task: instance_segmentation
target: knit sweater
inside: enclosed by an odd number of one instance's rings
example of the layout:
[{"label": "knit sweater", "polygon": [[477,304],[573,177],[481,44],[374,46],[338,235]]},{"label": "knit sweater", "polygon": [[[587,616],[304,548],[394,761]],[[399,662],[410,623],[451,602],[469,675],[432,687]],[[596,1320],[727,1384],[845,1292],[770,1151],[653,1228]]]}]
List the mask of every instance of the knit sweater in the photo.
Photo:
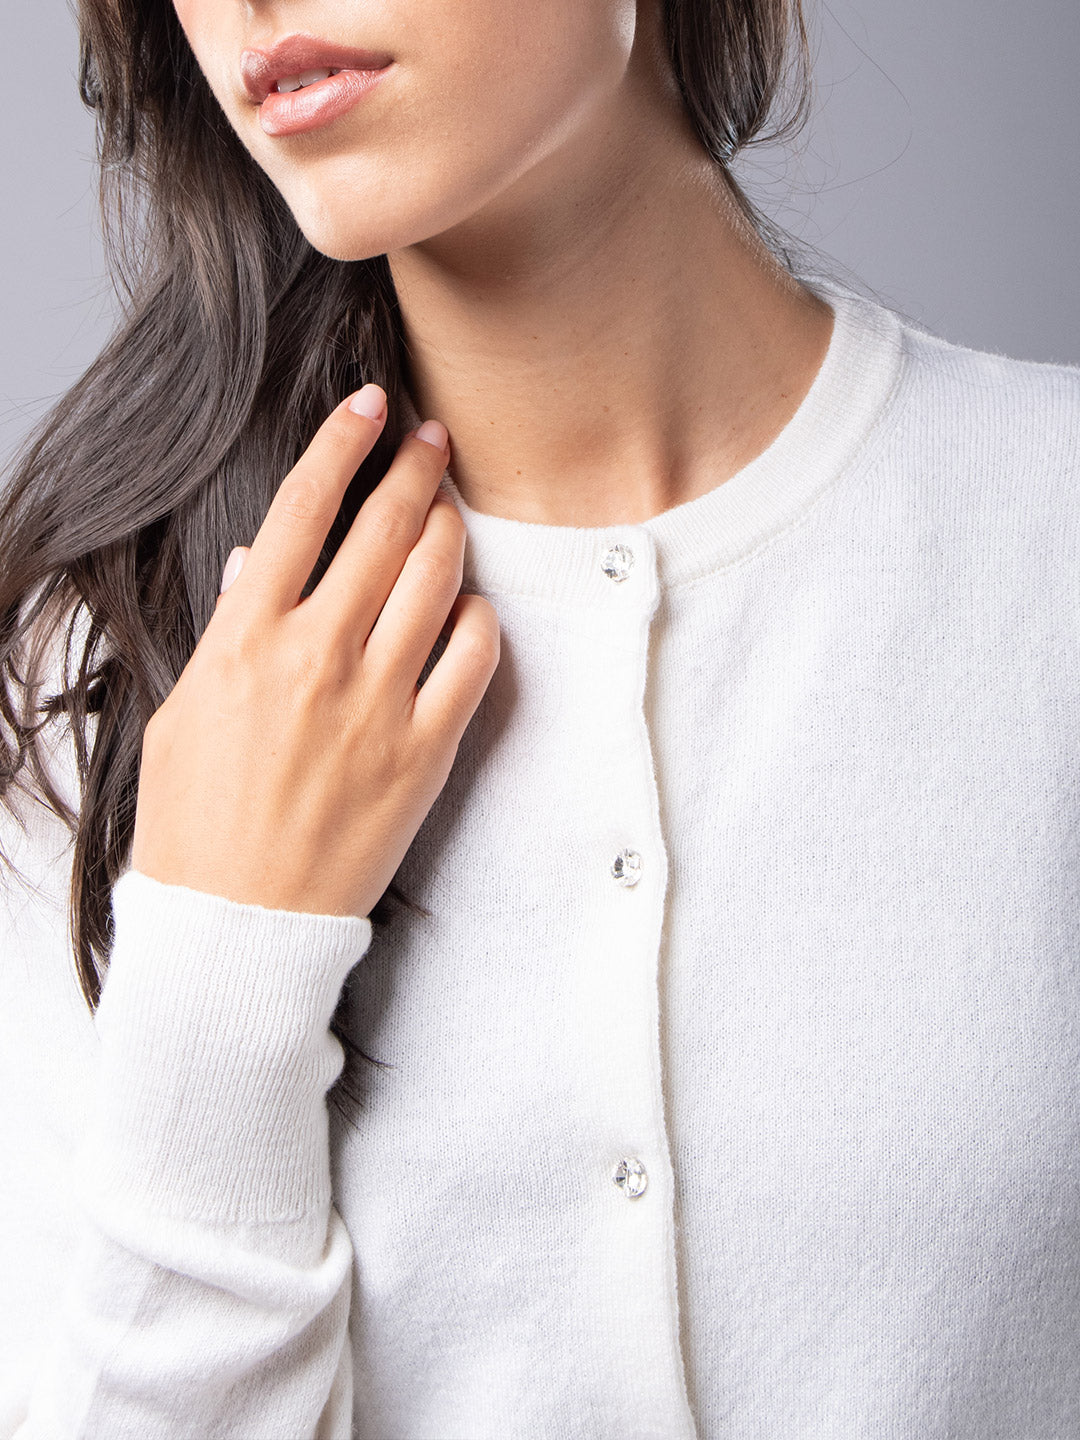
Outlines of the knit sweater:
[{"label": "knit sweater", "polygon": [[[795,416],[765,451],[723,485],[637,525],[546,527],[476,512],[443,480],[466,525],[465,588],[491,597],[501,623],[502,660],[396,880],[409,899],[385,922],[264,910],[125,872],[114,887],[115,948],[96,1021],[77,995],[65,926],[71,852],[59,823],[29,804],[25,834],[5,815],[1,837],[29,879],[3,878],[0,1037],[0,1436],[31,1440],[822,1440],[1078,1440],[1080,1413],[1080,369],[997,357],[948,343],[875,303],[810,277],[837,317],[825,361]],[[340,997],[348,1034],[372,1058],[351,1071],[352,1100],[334,1089],[343,1051],[327,1027]],[[73,782],[64,734],[54,763]]]}]

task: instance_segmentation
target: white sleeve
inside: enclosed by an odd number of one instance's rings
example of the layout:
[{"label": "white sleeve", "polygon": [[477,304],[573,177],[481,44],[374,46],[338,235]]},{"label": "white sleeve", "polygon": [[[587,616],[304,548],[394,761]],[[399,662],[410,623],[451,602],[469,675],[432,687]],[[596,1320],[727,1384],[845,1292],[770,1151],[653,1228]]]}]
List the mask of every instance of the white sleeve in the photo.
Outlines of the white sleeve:
[{"label": "white sleeve", "polygon": [[[74,1241],[66,1290],[56,1297],[12,1431],[17,1440],[214,1440],[348,1439],[351,1431],[351,1372],[347,1336],[351,1262],[350,1240],[331,1202],[327,1093],[342,1065],[342,1048],[328,1028],[345,976],[371,942],[370,920],[269,910],[158,882],[130,869],[113,888],[115,935],[112,959],[92,1032],[97,1055],[85,1126],[66,1173]],[[32,974],[38,956],[9,952],[35,930],[24,923],[0,937],[13,973]],[[25,1285],[27,1311],[36,1303]]]}]

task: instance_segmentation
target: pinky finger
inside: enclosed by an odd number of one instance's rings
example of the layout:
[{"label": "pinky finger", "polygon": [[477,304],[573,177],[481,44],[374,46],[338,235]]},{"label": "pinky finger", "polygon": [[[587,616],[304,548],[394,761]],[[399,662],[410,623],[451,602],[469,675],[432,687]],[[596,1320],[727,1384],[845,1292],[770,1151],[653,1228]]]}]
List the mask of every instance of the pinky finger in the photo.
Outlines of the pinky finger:
[{"label": "pinky finger", "polygon": [[498,665],[500,650],[500,633],[497,615],[490,601],[478,595],[463,593],[458,595],[450,609],[444,631],[450,630],[445,648],[415,696],[414,717],[417,724],[453,734],[459,739],[478,706]]}]

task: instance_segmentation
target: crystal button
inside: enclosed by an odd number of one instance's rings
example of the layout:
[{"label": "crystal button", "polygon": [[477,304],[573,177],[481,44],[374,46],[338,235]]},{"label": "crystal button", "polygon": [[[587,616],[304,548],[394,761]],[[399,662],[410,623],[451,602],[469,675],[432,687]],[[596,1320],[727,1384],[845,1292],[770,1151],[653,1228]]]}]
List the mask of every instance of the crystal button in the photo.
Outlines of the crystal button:
[{"label": "crystal button", "polygon": [[622,851],[617,855],[611,868],[612,877],[620,884],[627,887],[635,885],[641,876],[642,860],[640,854],[634,850],[628,849]]},{"label": "crystal button", "polygon": [[601,559],[601,568],[606,576],[616,582],[624,581],[628,576],[634,561],[633,552],[626,545],[618,544],[606,550]]},{"label": "crystal button", "polygon": [[614,1182],[628,1198],[639,1198],[644,1192],[648,1182],[646,1170],[637,1158],[628,1157],[621,1160],[614,1171],[613,1178]]}]

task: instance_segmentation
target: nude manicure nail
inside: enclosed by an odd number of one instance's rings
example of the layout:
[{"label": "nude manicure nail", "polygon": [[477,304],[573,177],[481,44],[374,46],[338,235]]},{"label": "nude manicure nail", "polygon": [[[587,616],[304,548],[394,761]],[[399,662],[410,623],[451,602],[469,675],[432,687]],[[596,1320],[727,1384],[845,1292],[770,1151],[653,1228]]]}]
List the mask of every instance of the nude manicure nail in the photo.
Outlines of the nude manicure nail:
[{"label": "nude manicure nail", "polygon": [[427,420],[416,431],[416,437],[440,450],[445,451],[448,441],[448,432],[445,426],[437,420]]},{"label": "nude manicure nail", "polygon": [[378,420],[382,418],[386,410],[386,396],[381,387],[374,383],[370,383],[365,385],[351,397],[348,403],[348,408],[354,412],[373,420]]},{"label": "nude manicure nail", "polygon": [[227,560],[223,572],[220,593],[224,593],[238,576],[246,558],[246,553],[243,547],[234,547]]}]

